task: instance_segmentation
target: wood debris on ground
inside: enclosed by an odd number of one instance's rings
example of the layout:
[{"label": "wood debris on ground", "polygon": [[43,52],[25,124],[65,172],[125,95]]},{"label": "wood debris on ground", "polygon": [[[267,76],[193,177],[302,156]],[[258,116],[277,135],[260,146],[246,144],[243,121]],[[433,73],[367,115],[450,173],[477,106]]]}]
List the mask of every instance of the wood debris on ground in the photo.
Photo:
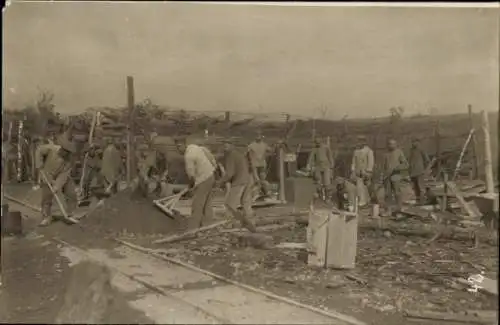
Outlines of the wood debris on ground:
[{"label": "wood debris on ground", "polygon": [[[475,249],[467,239],[468,230],[461,225],[461,214],[451,212],[437,213],[440,218],[430,215],[431,211],[414,207],[407,209],[407,218],[394,218],[386,223],[390,226],[382,231],[376,227],[368,227],[372,222],[363,214],[358,231],[358,244],[355,270],[345,271],[307,266],[306,235],[306,224],[300,222],[305,216],[304,212],[291,212],[289,208],[280,208],[260,209],[255,223],[258,229],[266,229],[265,234],[272,237],[273,245],[243,245],[239,239],[235,240],[235,234],[252,234],[246,230],[238,229],[238,222],[228,223],[219,228],[207,230],[202,236],[169,245],[167,254],[230,278],[274,291],[306,303],[340,309],[339,305],[345,305],[345,311],[369,308],[385,314],[403,313],[406,308],[419,311],[431,310],[446,314],[452,314],[465,310],[489,310],[497,308],[497,298],[484,288],[471,293],[469,277],[478,274],[485,274],[485,284],[496,277],[498,258],[496,247],[482,240]],[[444,235],[430,242],[432,235],[432,228],[438,224],[436,219],[445,219],[450,229],[462,229],[462,231],[452,231],[452,236]],[[401,229],[422,228],[430,231],[430,235],[420,236],[407,232],[390,231],[391,226]],[[146,247],[151,243],[144,240],[137,243]],[[474,224],[475,228],[485,228],[479,224]],[[274,227],[265,227],[266,221]],[[275,216],[279,209],[281,215]]]}]

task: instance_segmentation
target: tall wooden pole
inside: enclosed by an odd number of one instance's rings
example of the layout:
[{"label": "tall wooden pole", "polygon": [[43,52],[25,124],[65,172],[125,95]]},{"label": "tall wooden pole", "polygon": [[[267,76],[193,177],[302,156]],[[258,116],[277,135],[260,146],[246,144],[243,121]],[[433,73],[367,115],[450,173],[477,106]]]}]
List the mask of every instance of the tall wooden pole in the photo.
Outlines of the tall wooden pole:
[{"label": "tall wooden pole", "polygon": [[134,108],[135,104],[134,93],[134,81],[132,76],[127,76],[127,95],[128,113],[129,111],[128,120],[127,145],[127,183],[130,184],[132,180],[133,174],[133,169],[135,165],[133,160],[135,156],[134,153],[134,142],[133,144],[135,130],[134,129]]},{"label": "tall wooden pole", "polygon": [[483,110],[482,113],[482,127],[484,135],[484,161],[485,175],[486,187],[487,193],[494,193],[493,169],[492,164],[492,157],[489,127],[488,116],[487,112]]},{"label": "tall wooden pole", "polygon": [[280,143],[278,148],[278,152],[279,166],[278,164],[279,172],[279,200],[281,201],[285,201],[285,177],[284,154],[285,156],[283,145],[284,144]]},{"label": "tall wooden pole", "polygon": [[[85,193],[83,193],[84,185],[84,179],[86,172],[89,156],[87,151],[84,156],[79,186],[80,193],[83,199]],[[90,148],[93,142],[93,140],[95,129],[99,116],[100,112],[96,111],[93,116],[92,119],[89,133],[88,138],[88,144],[89,148]]]},{"label": "tall wooden pole", "polygon": [[[473,169],[472,173],[474,179],[477,179],[479,175],[478,169],[479,163],[477,153],[477,142],[475,132],[472,136],[472,149]],[[470,129],[474,129],[473,116],[472,107],[469,103],[468,107],[469,123],[469,127]]]},{"label": "tall wooden pole", "polygon": [[7,145],[5,151],[5,158],[3,163],[5,164],[5,168],[3,170],[2,180],[10,180],[11,174],[13,172],[11,169],[12,165],[10,161],[11,147],[13,146],[12,142],[13,122],[14,121],[10,121],[9,124],[7,138]]},{"label": "tall wooden pole", "polygon": [[22,167],[23,161],[22,156],[23,145],[22,147],[23,139],[23,135],[24,121],[20,120],[18,125],[18,129],[17,156],[17,160],[16,171],[17,181],[20,182],[22,181]]},{"label": "tall wooden pole", "polygon": [[442,170],[441,161],[441,153],[440,124],[439,120],[436,121],[435,132],[435,140],[436,154],[437,168],[436,179],[439,179]]}]

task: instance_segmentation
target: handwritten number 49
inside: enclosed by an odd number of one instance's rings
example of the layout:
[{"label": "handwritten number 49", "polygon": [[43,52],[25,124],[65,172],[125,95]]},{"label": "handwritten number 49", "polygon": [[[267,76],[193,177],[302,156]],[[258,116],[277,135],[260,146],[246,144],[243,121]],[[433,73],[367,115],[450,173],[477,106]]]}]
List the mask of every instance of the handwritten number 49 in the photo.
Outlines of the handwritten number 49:
[{"label": "handwritten number 49", "polygon": [[477,293],[479,288],[480,290],[481,288],[480,284],[483,282],[485,276],[481,275],[485,273],[483,272],[480,273],[482,274],[478,274],[470,276],[467,280],[471,285],[471,288],[469,288],[466,290],[470,292]]}]

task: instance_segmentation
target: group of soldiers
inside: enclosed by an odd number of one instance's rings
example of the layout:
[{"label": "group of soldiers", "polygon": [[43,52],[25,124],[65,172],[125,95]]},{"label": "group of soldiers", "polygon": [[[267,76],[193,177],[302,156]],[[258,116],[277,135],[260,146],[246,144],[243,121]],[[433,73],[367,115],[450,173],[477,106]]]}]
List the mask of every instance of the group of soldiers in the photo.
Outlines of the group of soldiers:
[{"label": "group of soldiers", "polygon": [[[264,197],[269,196],[269,184],[266,180],[268,168],[268,158],[273,150],[260,135],[242,151],[229,141],[225,141],[223,147],[223,158],[219,161],[212,152],[205,146],[189,143],[186,136],[173,138],[178,152],[183,155],[185,170],[189,180],[188,188],[192,195],[192,209],[189,228],[203,227],[213,219],[212,200],[215,187],[226,188],[226,205],[231,210],[237,210],[240,205],[247,219],[253,218],[252,203],[257,194]],[[353,154],[350,177],[339,182],[339,177],[334,177],[334,158],[328,143],[320,139],[315,140],[315,145],[309,157],[308,167],[323,194],[327,198],[333,198],[334,187],[340,183],[350,190],[350,200],[362,207],[375,200],[385,207],[385,211],[391,211],[385,199],[394,195],[397,210],[402,206],[402,186],[403,172],[409,172],[414,190],[419,202],[424,204],[424,179],[430,159],[421,148],[418,139],[413,139],[411,152],[408,161],[395,140],[391,138],[387,143],[387,150],[383,156],[381,178],[375,181],[373,177],[375,161],[373,150],[367,145],[366,137],[359,136],[358,145]],[[109,195],[116,193],[125,168],[124,157],[116,141],[108,141],[104,146],[92,145],[84,149],[84,171],[78,191],[71,176],[77,153],[75,144],[64,134],[52,140],[38,138],[35,159],[37,185],[42,191],[42,225],[49,225],[53,220],[51,210],[54,193],[61,193],[66,199],[69,211],[77,206],[73,205],[89,198],[100,190]],[[155,133],[138,149],[137,179],[136,187],[145,196],[152,192],[158,195],[162,194],[168,184],[168,166],[166,152],[154,144]],[[385,192],[381,200],[379,193],[381,189]]]},{"label": "group of soldiers", "polygon": [[[403,204],[402,183],[407,173],[410,177],[411,184],[416,196],[418,204],[426,204],[425,195],[426,191],[424,181],[430,171],[430,159],[421,146],[419,138],[413,137],[408,160],[395,139],[388,139],[386,153],[385,151],[382,158],[380,178],[374,179],[373,173],[375,165],[374,151],[369,147],[365,136],[357,136],[357,147],[353,153],[350,171],[350,176],[347,180],[340,177],[333,178],[334,161],[330,147],[319,139],[316,142],[309,159],[308,168],[313,172],[314,178],[321,189],[327,192],[326,197],[330,197],[334,182],[337,186],[337,192],[344,189],[351,202],[355,200],[358,207],[364,207],[371,203],[376,203],[382,206],[382,214],[389,214],[401,210]],[[394,197],[395,205],[389,204]]]},{"label": "group of soldiers", "polygon": [[77,158],[77,147],[64,133],[53,140],[38,139],[35,153],[35,168],[36,180],[35,189],[41,189],[41,197],[42,218],[41,226],[49,225],[53,221],[52,210],[52,205],[54,194],[61,195],[61,201],[65,206],[66,211],[73,211],[78,203],[90,197],[92,190],[98,187],[105,188],[106,193],[115,193],[118,189],[118,184],[123,168],[122,156],[115,142],[110,141],[102,148],[95,145],[85,148],[84,153],[86,157],[82,181],[78,189],[72,177],[72,172]]},{"label": "group of soldiers", "polygon": [[[118,191],[118,185],[124,174],[125,167],[124,156],[118,142],[111,140],[103,145],[91,145],[78,153],[75,144],[65,133],[52,139],[37,138],[35,154],[35,189],[41,191],[42,221],[40,225],[45,226],[53,223],[52,206],[55,193],[62,198],[65,210],[69,212],[74,210],[79,203],[99,194],[112,195]],[[187,137],[176,137],[174,142],[179,153],[183,154],[186,173],[189,178],[189,189],[192,193],[192,216],[190,220],[190,227],[200,227],[213,219],[212,205],[213,189],[217,187],[224,187],[228,190],[226,203],[235,210],[242,204],[245,214],[252,215],[252,202],[256,185],[265,197],[268,193],[268,184],[265,180],[267,168],[266,157],[271,149],[259,135],[256,140],[250,144],[247,151],[241,152],[228,142],[224,142],[224,157],[220,163],[207,147],[188,143]],[[164,193],[169,181],[167,157],[164,149],[154,143],[156,135],[152,134],[145,143],[137,148],[137,176],[135,186],[139,193],[146,197],[152,193],[159,195]],[[83,161],[82,176],[78,188],[71,174],[77,160]]]},{"label": "group of soldiers", "polygon": [[179,137],[175,138],[176,147],[179,153],[183,154],[184,158],[186,173],[189,179],[189,189],[193,194],[191,214],[188,228],[197,228],[209,224],[213,219],[213,212],[212,201],[215,187],[226,189],[225,205],[229,211],[236,211],[241,205],[243,212],[244,223],[252,222],[253,215],[252,204],[255,196],[267,197],[269,193],[269,185],[266,180],[267,170],[267,157],[273,149],[263,141],[262,135],[258,135],[256,139],[244,150],[237,149],[232,142],[227,140],[223,144],[223,157],[219,162],[206,146],[189,143],[187,137]]}]

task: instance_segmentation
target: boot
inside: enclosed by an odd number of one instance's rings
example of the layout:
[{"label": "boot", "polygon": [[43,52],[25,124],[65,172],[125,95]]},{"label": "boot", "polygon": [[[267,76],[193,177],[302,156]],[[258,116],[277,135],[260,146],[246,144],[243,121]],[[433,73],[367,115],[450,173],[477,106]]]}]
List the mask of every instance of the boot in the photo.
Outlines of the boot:
[{"label": "boot", "polygon": [[45,227],[49,225],[53,222],[53,217],[51,216],[47,217],[44,217],[40,223],[39,226],[41,227]]},{"label": "boot", "polygon": [[54,220],[54,219],[51,214],[51,208],[49,207],[44,206],[43,208],[42,206],[42,214],[43,218],[39,225],[39,226],[44,227],[50,225]]}]

